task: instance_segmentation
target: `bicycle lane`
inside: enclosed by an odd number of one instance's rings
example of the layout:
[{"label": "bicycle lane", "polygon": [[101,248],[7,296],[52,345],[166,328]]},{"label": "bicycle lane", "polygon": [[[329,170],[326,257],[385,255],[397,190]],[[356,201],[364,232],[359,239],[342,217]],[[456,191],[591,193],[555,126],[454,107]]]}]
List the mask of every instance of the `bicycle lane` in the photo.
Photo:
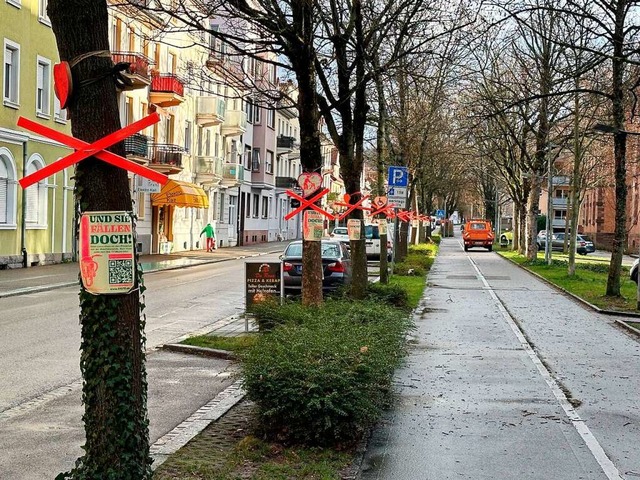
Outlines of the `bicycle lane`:
[{"label": "bicycle lane", "polygon": [[[496,479],[595,479],[618,478],[615,465],[607,463],[607,456],[595,455],[563,408],[562,392],[543,375],[544,367],[524,338],[518,336],[506,311],[488,282],[502,282],[509,288],[529,291],[546,287],[526,278],[526,283],[511,270],[516,268],[494,254],[474,249],[466,255],[457,239],[448,238],[442,240],[440,253],[428,277],[428,286],[415,316],[416,329],[410,341],[410,352],[405,365],[397,374],[398,402],[373,434],[363,465],[361,479],[392,479],[396,480],[481,478]],[[479,271],[470,259],[483,256]],[[491,274],[485,273],[485,261],[492,265]]]}]

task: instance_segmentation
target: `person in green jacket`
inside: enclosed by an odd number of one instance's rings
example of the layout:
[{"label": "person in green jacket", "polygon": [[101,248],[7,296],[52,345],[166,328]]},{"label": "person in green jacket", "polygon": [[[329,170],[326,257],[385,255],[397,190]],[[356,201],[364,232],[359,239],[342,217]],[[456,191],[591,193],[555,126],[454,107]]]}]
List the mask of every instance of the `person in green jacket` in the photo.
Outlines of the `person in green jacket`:
[{"label": "person in green jacket", "polygon": [[209,222],[203,229],[200,234],[201,237],[204,233],[206,236],[206,246],[207,252],[211,252],[216,249],[215,240],[215,233],[214,229]]}]

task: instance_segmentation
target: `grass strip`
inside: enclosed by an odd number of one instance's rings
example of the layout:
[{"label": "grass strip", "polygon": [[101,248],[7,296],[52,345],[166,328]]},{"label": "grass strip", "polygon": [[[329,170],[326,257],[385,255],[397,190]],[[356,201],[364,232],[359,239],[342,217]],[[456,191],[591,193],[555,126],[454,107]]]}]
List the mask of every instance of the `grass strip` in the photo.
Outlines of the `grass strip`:
[{"label": "grass strip", "polygon": [[623,267],[620,280],[621,284],[621,297],[609,297],[605,295],[608,273],[608,263],[607,259],[585,258],[576,258],[576,273],[573,277],[568,275],[568,267],[562,256],[555,256],[551,266],[541,261],[530,263],[524,256],[512,251],[499,251],[498,253],[504,257],[539,275],[555,285],[602,309],[625,312],[637,312],[636,305],[637,285],[628,278],[628,267]]},{"label": "grass strip", "polygon": [[234,337],[227,336],[205,335],[196,336],[188,338],[181,342],[183,344],[200,347],[228,351],[236,353],[242,353],[256,344],[258,338],[256,334],[243,334],[245,335],[233,336]]}]

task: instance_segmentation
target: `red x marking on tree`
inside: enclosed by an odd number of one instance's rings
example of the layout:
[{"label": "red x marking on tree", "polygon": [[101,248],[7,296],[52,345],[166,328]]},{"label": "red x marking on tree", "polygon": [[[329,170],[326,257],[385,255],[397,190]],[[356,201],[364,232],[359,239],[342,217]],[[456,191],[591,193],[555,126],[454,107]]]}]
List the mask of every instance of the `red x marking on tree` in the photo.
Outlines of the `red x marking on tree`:
[{"label": "red x marking on tree", "polygon": [[156,112],[146,117],[104,137],[90,144],[79,139],[67,135],[20,116],[17,125],[64,144],[75,149],[75,152],[23,178],[19,182],[23,189],[35,183],[91,156],[95,156],[101,160],[118,167],[132,172],[164,185],[168,182],[168,177],[153,170],[126,159],[104,149],[117,143],[145,128],[158,122],[160,117]]},{"label": "red x marking on tree", "polygon": [[306,208],[310,208],[324,215],[330,219],[334,219],[334,216],[321,208],[314,203],[329,192],[329,189],[325,188],[312,197],[307,199],[290,190],[286,190],[287,195],[291,196],[291,197],[300,201],[300,206],[285,216],[284,219],[288,220],[301,212]]},{"label": "red x marking on tree", "polygon": [[410,218],[410,212],[405,210],[400,210],[402,211],[398,211],[396,215],[398,218],[404,222],[409,222]]},{"label": "red x marking on tree", "polygon": [[371,208],[365,207],[361,205],[365,200],[369,198],[369,195],[362,196],[361,199],[354,204],[349,203],[352,195],[346,194],[344,196],[346,202],[335,202],[335,206],[340,206],[347,207],[347,209],[342,215],[338,216],[338,220],[343,220],[351,212],[357,209],[371,211]]}]

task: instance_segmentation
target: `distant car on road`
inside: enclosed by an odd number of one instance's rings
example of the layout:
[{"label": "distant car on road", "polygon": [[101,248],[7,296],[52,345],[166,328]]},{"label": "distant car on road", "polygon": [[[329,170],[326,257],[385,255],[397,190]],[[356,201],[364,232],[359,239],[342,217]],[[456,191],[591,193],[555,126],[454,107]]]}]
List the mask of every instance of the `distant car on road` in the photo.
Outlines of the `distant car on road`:
[{"label": "distant car on road", "polygon": [[485,220],[471,220],[465,224],[463,233],[464,249],[466,252],[470,248],[478,246],[479,247],[483,247],[488,249],[488,251],[492,251],[494,239],[494,235],[490,222]]},{"label": "distant car on road", "polygon": [[595,252],[596,249],[594,244],[589,237],[582,235],[577,235],[578,240],[580,241],[584,241],[585,243],[586,253],[591,253]]},{"label": "distant car on road", "polygon": [[[551,242],[552,251],[563,251],[565,242],[565,234],[561,232],[562,233],[556,233],[551,235]],[[587,247],[587,243],[578,234],[576,242],[576,253],[583,255],[587,255],[588,252]],[[538,247],[538,250],[545,250],[546,238],[547,240],[546,234],[542,236],[539,234],[545,231],[541,231],[538,235],[537,243]],[[569,240],[567,236],[567,245]]]},{"label": "distant car on road", "polygon": [[330,239],[342,242],[346,242],[347,246],[349,243],[349,239],[347,227],[335,227],[330,235]]},{"label": "distant car on road", "polygon": [[[321,240],[321,250],[323,270],[323,292],[328,292],[348,283],[351,281],[351,260],[349,252],[344,243],[336,240]],[[289,244],[281,257],[281,261],[283,265],[283,278],[285,294],[301,294],[303,273],[302,266],[302,241],[294,241]]]}]

